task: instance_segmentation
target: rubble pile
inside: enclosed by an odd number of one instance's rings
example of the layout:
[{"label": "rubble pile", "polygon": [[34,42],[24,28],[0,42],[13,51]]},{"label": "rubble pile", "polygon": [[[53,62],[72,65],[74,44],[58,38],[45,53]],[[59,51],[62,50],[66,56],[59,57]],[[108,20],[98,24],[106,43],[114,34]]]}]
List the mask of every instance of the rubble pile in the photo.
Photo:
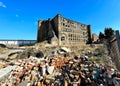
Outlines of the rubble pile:
[{"label": "rubble pile", "polygon": [[0,86],[119,86],[120,76],[120,74],[115,70],[111,67],[102,65],[102,64],[95,63],[88,60],[88,57],[84,56],[80,57],[81,56],[74,56],[74,58],[57,56],[55,57],[44,56],[43,58],[39,58],[31,56],[23,59],[18,59],[16,62],[7,64],[8,65],[4,65],[5,68],[10,66],[14,66],[8,74],[7,73],[8,77],[6,78],[1,80],[0,82]]}]

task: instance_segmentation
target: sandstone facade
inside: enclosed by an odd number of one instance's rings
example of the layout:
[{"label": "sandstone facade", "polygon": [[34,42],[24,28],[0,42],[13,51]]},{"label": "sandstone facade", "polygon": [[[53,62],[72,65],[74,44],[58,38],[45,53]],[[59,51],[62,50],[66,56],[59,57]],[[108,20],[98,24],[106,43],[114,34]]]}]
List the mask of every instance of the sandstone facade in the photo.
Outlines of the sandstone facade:
[{"label": "sandstone facade", "polygon": [[91,41],[91,27],[90,25],[82,24],[78,22],[62,17],[63,16],[59,14],[57,15],[52,19],[44,20],[39,20],[38,23],[38,31],[37,42],[41,42],[46,40],[50,43],[54,43],[56,42],[58,46],[76,46],[85,45],[86,43],[90,43]]}]

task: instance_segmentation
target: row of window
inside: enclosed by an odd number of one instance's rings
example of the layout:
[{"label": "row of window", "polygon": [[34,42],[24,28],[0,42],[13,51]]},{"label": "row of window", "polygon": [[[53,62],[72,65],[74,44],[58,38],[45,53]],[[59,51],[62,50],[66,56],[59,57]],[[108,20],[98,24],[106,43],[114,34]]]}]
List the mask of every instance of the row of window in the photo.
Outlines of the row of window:
[{"label": "row of window", "polygon": [[79,34],[68,34],[68,37],[77,38],[86,38],[88,36],[84,33],[80,33],[82,34],[77,35]]},{"label": "row of window", "polygon": [[69,27],[74,28],[76,28],[76,25],[74,25],[66,23],[62,23],[60,24],[64,27],[68,27],[69,29]]},{"label": "row of window", "polygon": [[[64,18],[61,18],[61,22],[66,23],[73,25],[77,24],[77,25],[81,27],[82,26],[83,27],[87,26],[85,24],[81,24],[77,22],[72,21]],[[64,25],[63,24],[63,26],[64,26]]]},{"label": "row of window", "polygon": [[[69,37],[68,40],[68,42],[86,42],[86,39],[74,38]],[[65,41],[65,37],[61,37],[61,41]]]},{"label": "row of window", "polygon": [[69,39],[69,42],[86,42],[86,39],[74,38],[69,37],[68,41]]},{"label": "row of window", "polygon": [[74,22],[64,18],[61,18],[61,21],[65,23],[68,23],[73,25],[74,23]]},{"label": "row of window", "polygon": [[62,31],[65,32],[71,32],[80,33],[84,33],[82,34],[85,35],[87,33],[85,29],[84,32],[82,31],[84,30],[76,29],[66,28],[62,28]]},{"label": "row of window", "polygon": [[86,43],[86,40],[70,40],[67,42],[72,43],[79,43],[83,42]]}]

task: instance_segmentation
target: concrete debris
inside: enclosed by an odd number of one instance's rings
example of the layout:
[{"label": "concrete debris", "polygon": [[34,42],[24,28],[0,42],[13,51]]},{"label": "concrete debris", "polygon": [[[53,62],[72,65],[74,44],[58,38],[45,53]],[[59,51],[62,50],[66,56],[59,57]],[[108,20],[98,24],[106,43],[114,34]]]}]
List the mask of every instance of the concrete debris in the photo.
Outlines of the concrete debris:
[{"label": "concrete debris", "polygon": [[56,52],[58,52],[58,54],[65,54],[67,52],[64,50],[60,49]]},{"label": "concrete debris", "polygon": [[71,52],[71,50],[69,48],[63,47],[61,49],[67,52]]},{"label": "concrete debris", "polygon": [[55,66],[48,66],[47,69],[48,73],[51,74],[53,73],[54,67]]},{"label": "concrete debris", "polygon": [[[43,56],[41,57],[40,55],[40,58],[35,56],[31,56],[21,59],[19,59],[15,61],[10,63],[10,62],[5,64],[3,69],[0,70],[0,77],[1,81],[0,82],[0,86],[119,86],[120,77],[120,73],[112,67],[103,65],[104,64],[100,64],[93,62],[89,61],[89,59],[87,55],[79,56],[74,56],[74,58],[61,56],[59,54],[56,56],[57,55],[53,55],[53,57],[50,55]],[[64,52],[68,52],[69,51],[64,49]]]},{"label": "concrete debris", "polygon": [[2,79],[10,73],[11,71],[12,70],[16,67],[14,66],[7,66],[6,68],[0,69],[0,81]]}]

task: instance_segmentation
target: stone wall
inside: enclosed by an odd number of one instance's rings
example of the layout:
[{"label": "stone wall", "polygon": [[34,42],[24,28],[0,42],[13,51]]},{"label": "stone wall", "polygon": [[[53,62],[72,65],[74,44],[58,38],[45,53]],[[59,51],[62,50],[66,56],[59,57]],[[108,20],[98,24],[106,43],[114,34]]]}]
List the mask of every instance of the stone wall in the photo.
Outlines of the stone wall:
[{"label": "stone wall", "polygon": [[47,21],[43,20],[45,21],[39,21],[39,24],[38,29],[39,27],[38,31],[38,35],[37,42],[41,42],[46,40],[50,40],[51,38],[52,36],[53,38],[52,28],[50,20],[45,20]]},{"label": "stone wall", "polygon": [[110,47],[110,54],[112,58],[112,60],[115,64],[118,70],[120,70],[120,53],[118,47],[117,41],[115,40],[111,42]]},{"label": "stone wall", "polygon": [[[120,54],[119,47],[120,43],[119,45],[120,38],[116,36],[116,37],[113,38],[110,43],[108,47],[108,48],[110,52],[110,56],[112,57],[112,60],[115,64],[118,70],[120,71]],[[117,34],[116,33],[116,35],[117,35]]]}]

